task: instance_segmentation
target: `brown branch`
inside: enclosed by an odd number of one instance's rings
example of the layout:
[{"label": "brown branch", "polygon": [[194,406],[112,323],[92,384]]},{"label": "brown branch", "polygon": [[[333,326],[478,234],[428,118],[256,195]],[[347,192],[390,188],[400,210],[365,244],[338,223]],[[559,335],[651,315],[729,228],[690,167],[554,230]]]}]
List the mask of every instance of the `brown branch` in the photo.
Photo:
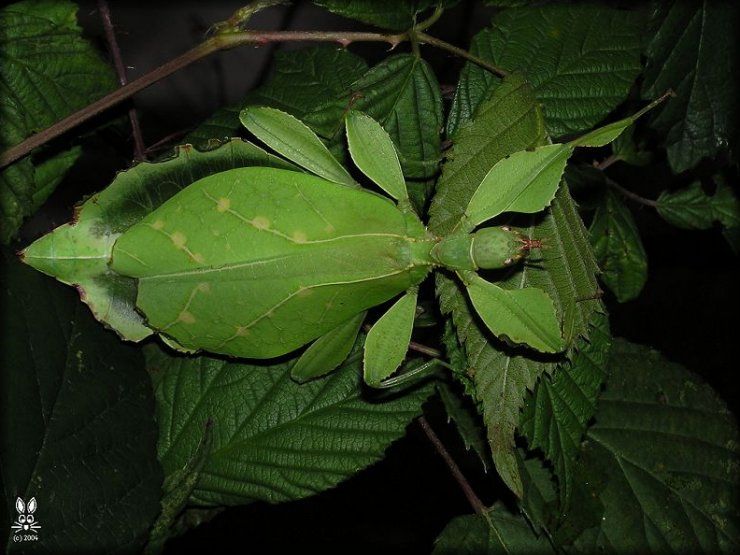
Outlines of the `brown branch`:
[{"label": "brown branch", "polygon": [[[122,58],[112,22],[111,14],[107,0],[97,0],[97,4],[111,55],[120,85],[125,86],[128,82],[126,71]],[[132,105],[128,112],[132,131],[132,136],[134,144],[134,156],[136,160],[144,160],[145,156],[145,147],[142,136],[140,124],[136,108]]]},{"label": "brown branch", "polygon": [[612,154],[606,158],[599,163],[594,162],[594,167],[599,170],[603,171],[615,163],[621,160],[620,156],[616,154]]},{"label": "brown branch", "polygon": [[658,202],[653,200],[642,197],[633,192],[626,189],[620,185],[615,181],[605,176],[605,179],[608,186],[614,189],[624,196],[640,204],[651,207],[656,208],[660,205]]},{"label": "brown branch", "polygon": [[419,42],[424,44],[428,44],[449,52],[455,55],[471,62],[489,71],[502,78],[507,76],[508,72],[481,58],[472,54],[465,50],[432,36],[426,34],[419,31],[416,35]]},{"label": "brown branch", "polygon": [[17,145],[7,150],[0,155],[0,169],[27,155],[34,149],[52,140],[69,130],[85,122],[109,108],[129,98],[136,93],[156,82],[186,66],[206,56],[215,50],[213,41],[207,41],[164,64],[155,70],[118,89],[54,124],[50,127],[36,134],[29,137]]},{"label": "brown branch", "polygon": [[449,43],[421,32],[437,20],[442,11],[438,8],[429,19],[406,32],[395,34],[386,34],[370,32],[282,31],[232,31],[219,33],[207,39],[197,46],[130,83],[123,86],[109,94],[5,151],[0,154],[0,169],[5,167],[24,156],[28,155],[32,150],[50,141],[115,105],[127,99],[147,87],[181,69],[204,58],[212,53],[248,44],[262,45],[277,42],[335,42],[345,47],[354,42],[385,42],[393,49],[402,42],[411,40],[415,43],[428,44],[447,51],[474,63],[502,77],[508,75],[506,71]]},{"label": "brown branch", "polygon": [[394,49],[400,42],[408,40],[407,33],[389,35],[369,32],[280,31],[272,32],[262,32],[247,31],[221,34],[206,40],[197,46],[146,74],[76,112],[0,154],[0,168],[5,167],[22,157],[27,155],[34,149],[56,138],[71,129],[85,122],[109,108],[129,98],[140,91],[179,70],[215,52],[229,49],[248,44],[266,44],[277,41],[336,42],[345,47],[354,42],[386,42]]},{"label": "brown branch", "polygon": [[469,483],[458,466],[449,453],[424,416],[417,418],[418,423],[431,443],[447,465],[450,471],[465,495],[476,514],[483,514],[486,508]]}]

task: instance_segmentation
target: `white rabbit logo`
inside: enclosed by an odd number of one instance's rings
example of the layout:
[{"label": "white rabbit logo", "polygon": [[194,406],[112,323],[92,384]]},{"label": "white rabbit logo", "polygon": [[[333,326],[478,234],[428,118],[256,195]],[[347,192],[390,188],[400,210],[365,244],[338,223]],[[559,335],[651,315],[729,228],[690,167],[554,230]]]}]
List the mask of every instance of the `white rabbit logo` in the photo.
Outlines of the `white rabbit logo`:
[{"label": "white rabbit logo", "polygon": [[27,531],[31,531],[35,532],[41,528],[40,524],[35,519],[34,513],[37,508],[37,502],[34,496],[26,503],[19,497],[17,497],[15,506],[18,516],[11,528],[18,532]]}]

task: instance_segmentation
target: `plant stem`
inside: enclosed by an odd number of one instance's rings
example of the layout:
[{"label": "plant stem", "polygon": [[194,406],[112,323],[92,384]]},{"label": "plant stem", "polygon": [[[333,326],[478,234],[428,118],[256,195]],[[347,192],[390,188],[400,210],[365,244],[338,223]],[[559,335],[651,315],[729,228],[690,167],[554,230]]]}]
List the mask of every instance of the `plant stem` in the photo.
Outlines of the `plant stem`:
[{"label": "plant stem", "polygon": [[[207,39],[197,46],[153,70],[145,75],[127,84],[14,146],[0,154],[0,169],[27,155],[34,149],[50,141],[162,79],[183,68],[215,52],[229,49],[248,44],[257,44],[262,45],[274,42],[335,42],[345,47],[354,42],[384,42],[390,45],[391,51],[402,42],[411,40],[412,36],[418,42],[431,45],[450,52],[482,67],[501,77],[505,76],[507,72],[460,48],[412,28],[409,32],[386,34],[371,32],[282,31],[259,31],[225,32]],[[436,9],[431,17],[418,25],[416,29],[425,29],[436,21],[442,13]]]},{"label": "plant stem", "polygon": [[0,156],[0,169],[28,154],[34,149],[46,143],[97,115],[107,109],[127,99],[147,87],[181,69],[215,52],[229,49],[248,44],[267,44],[271,42],[278,41],[336,42],[345,47],[353,42],[386,42],[393,48],[408,38],[407,33],[393,34],[386,34],[367,32],[283,31],[269,32],[244,31],[220,34],[206,40],[197,46],[146,74],[54,124],[50,127],[26,139],[17,145],[3,152]]},{"label": "plant stem", "polygon": [[605,176],[605,179],[608,186],[614,189],[624,196],[640,204],[651,207],[656,208],[660,205],[658,202],[653,200],[642,197],[624,188],[615,181]]},{"label": "plant stem", "polygon": [[[98,0],[97,4],[114,65],[121,86],[125,86],[128,82],[126,72],[112,22],[111,14],[107,0]],[[136,108],[132,105],[128,112],[132,131],[132,136],[134,144],[134,156],[136,160],[144,160],[145,156],[145,147],[142,136],[141,129]]]},{"label": "plant stem", "polygon": [[458,466],[449,453],[442,442],[431,427],[425,417],[421,416],[416,420],[431,443],[447,465],[450,471],[465,495],[476,514],[481,514],[485,512],[485,506],[478,497]]},{"label": "plant stem", "polygon": [[615,163],[621,160],[621,157],[615,154],[612,154],[606,158],[599,163],[594,162],[594,167],[599,170],[603,171]]},{"label": "plant stem", "polygon": [[425,354],[433,358],[439,359],[443,354],[437,349],[412,341],[409,344],[409,349],[416,351],[420,353]]},{"label": "plant stem", "polygon": [[29,137],[19,144],[7,150],[0,155],[0,168],[4,167],[29,153],[34,149],[48,142],[69,130],[83,123],[107,109],[130,97],[141,90],[217,50],[212,38],[166,63],[149,73],[133,81],[54,124],[50,127],[36,134]]},{"label": "plant stem", "polygon": [[437,38],[422,32],[417,32],[416,36],[419,41],[424,44],[428,44],[449,52],[453,54],[469,61],[489,71],[502,78],[508,75],[507,71],[496,66],[477,56],[471,54],[467,51]]}]

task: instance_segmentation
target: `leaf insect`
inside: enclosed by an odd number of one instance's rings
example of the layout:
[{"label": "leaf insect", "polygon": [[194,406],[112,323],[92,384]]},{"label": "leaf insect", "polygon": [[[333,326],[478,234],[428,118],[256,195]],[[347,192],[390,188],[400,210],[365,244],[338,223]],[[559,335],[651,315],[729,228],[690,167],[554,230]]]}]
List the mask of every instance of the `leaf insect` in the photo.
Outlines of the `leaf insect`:
[{"label": "leaf insect", "polygon": [[[270,107],[249,106],[239,116],[248,130],[282,156],[311,173],[268,167],[240,167],[197,179],[114,239],[107,271],[136,280],[136,308],[145,318],[146,325],[174,348],[189,352],[200,350],[243,358],[272,359],[310,344],[292,368],[292,376],[301,382],[324,374],[339,366],[351,350],[368,309],[399,297],[368,333],[364,349],[364,379],[371,386],[380,386],[395,373],[405,358],[413,326],[419,285],[434,268],[445,268],[457,274],[476,312],[493,334],[548,354],[566,349],[554,303],[544,291],[534,288],[507,290],[483,279],[476,271],[513,266],[540,244],[508,227],[479,227],[504,212],[535,213],[544,210],[554,198],[566,163],[576,146],[601,146],[609,143],[640,114],[594,131],[570,143],[545,145],[530,151],[517,152],[495,164],[480,183],[452,233],[442,238],[430,233],[413,210],[395,147],[380,123],[358,111],[347,112],[346,133],[350,156],[357,168],[389,197],[362,188],[309,128],[293,116]],[[29,264],[44,257],[31,246],[25,253]]]}]

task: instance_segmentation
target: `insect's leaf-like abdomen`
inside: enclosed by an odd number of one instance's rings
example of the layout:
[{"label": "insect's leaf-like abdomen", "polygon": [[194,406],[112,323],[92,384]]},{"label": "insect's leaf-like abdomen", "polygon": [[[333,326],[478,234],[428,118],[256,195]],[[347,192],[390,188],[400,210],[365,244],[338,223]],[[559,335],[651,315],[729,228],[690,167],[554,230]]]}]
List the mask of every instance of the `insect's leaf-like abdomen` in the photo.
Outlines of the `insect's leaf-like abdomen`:
[{"label": "insect's leaf-like abdomen", "polygon": [[325,333],[353,315],[389,299],[422,279],[427,269],[412,269],[404,215],[388,200],[367,192],[340,187],[321,179],[296,172],[262,168],[246,168],[225,172],[194,183],[124,234],[113,249],[113,270],[139,279],[137,305],[153,328],[170,336],[185,347],[246,357],[269,358],[284,354]]}]

